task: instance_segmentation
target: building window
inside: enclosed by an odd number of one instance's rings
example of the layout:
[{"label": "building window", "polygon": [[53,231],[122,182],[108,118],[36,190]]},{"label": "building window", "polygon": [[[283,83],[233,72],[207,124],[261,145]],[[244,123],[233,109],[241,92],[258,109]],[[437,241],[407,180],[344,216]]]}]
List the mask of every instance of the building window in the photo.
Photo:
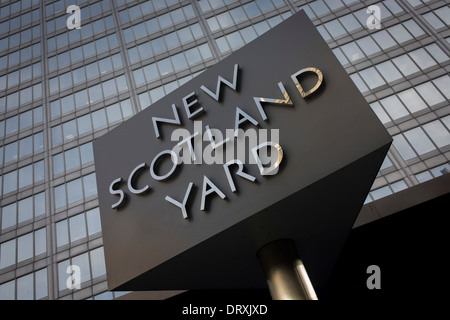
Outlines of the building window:
[{"label": "building window", "polygon": [[15,300],[15,280],[13,280],[2,284],[0,284],[0,300]]},{"label": "building window", "polygon": [[393,137],[393,145],[395,148],[400,154],[402,158],[406,161],[411,159],[417,156],[413,149],[412,148],[401,134],[400,134]]},{"label": "building window", "polygon": [[[131,102],[128,98],[118,103],[85,115],[78,118],[53,127],[52,128],[52,145],[55,146],[64,142],[70,141],[80,136],[105,127],[107,123],[110,125],[126,119],[132,116],[133,114]],[[56,169],[61,170],[62,166]],[[98,91],[100,89],[100,85],[97,88]],[[60,166],[61,162],[56,163]],[[59,158],[55,161],[61,161]],[[106,114],[108,115],[108,119],[106,118]],[[59,173],[62,171],[56,171]]]},{"label": "building window", "polygon": [[57,222],[56,224],[57,246],[60,247],[84,238],[98,234],[101,230],[100,216],[98,207],[85,212]]},{"label": "building window", "polygon": [[92,142],[89,142],[78,147],[67,150],[61,153],[59,153],[53,156],[53,174],[57,175],[64,172],[68,172],[81,166],[89,163],[93,161],[93,155]]},{"label": "building window", "polygon": [[419,155],[422,155],[431,151],[435,150],[435,147],[424,131],[421,127],[419,127],[406,131],[403,133],[411,145],[412,145]]},{"label": "building window", "polygon": [[[46,253],[46,228],[43,228],[26,234],[0,244],[0,269],[5,268],[40,255]],[[17,250],[17,257],[16,254],[16,248]]]},{"label": "building window", "polygon": [[450,134],[449,132],[439,120],[437,120],[428,123],[422,126],[422,127],[428,135],[431,138],[438,148],[442,148],[450,144]]},{"label": "building window", "polygon": [[20,223],[33,219],[33,217],[36,219],[46,214],[45,195],[45,191],[31,196],[5,206],[1,207],[1,230],[17,225],[15,224]]},{"label": "building window", "polygon": [[67,269],[70,265],[74,265],[80,268],[81,284],[91,280],[104,276],[106,272],[103,247],[100,247],[90,251],[60,262],[58,264],[58,273],[59,291],[67,290],[67,282],[68,276]]},{"label": "building window", "polygon": [[427,20],[427,21],[434,29],[439,31],[445,27],[450,25],[450,8],[447,6],[443,6],[443,7],[433,10],[433,12],[429,12],[421,15]]},{"label": "building window", "polygon": [[58,186],[54,188],[55,201],[55,205],[56,209],[60,208],[64,206],[73,204],[84,199],[86,199],[97,194],[97,187],[95,177],[95,172],[90,174],[82,177],[68,182]]}]

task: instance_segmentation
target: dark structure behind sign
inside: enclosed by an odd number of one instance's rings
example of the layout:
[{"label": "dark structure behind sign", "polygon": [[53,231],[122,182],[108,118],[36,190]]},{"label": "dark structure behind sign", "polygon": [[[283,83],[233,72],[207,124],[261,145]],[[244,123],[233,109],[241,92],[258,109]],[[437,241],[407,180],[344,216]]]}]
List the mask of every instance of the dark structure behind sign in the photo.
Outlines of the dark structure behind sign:
[{"label": "dark structure behind sign", "polygon": [[[283,238],[293,239],[315,286],[320,286],[328,277],[389,147],[391,138],[305,14],[300,12],[287,20],[94,142],[96,171],[109,290],[139,290],[265,287],[265,280],[256,257],[256,251],[267,242]],[[256,164],[245,164],[245,172],[257,179],[253,182],[234,175],[238,167],[231,170],[237,191],[232,192],[222,164],[180,164],[167,179],[155,180],[149,172],[153,160],[161,151],[173,149],[178,141],[171,141],[171,133],[178,128],[185,128],[194,134],[195,120],[224,132],[235,127],[237,108],[258,124],[246,121],[244,128],[278,129],[283,158],[278,173],[262,177]],[[318,68],[323,75],[323,85],[306,99],[301,96],[291,76],[306,68]],[[263,104],[265,120],[253,97],[285,99],[280,89],[281,81],[293,104]],[[220,100],[200,88],[204,86],[214,93],[220,75],[231,84],[237,67],[236,89],[224,84],[220,91]],[[189,189],[187,205],[188,219],[184,218],[180,209],[166,200],[167,196],[181,201]],[[202,205],[202,187],[206,177],[225,197],[216,192],[211,193]],[[146,191],[136,195],[127,188],[130,172],[144,162],[131,188]],[[127,198],[120,207],[112,208],[121,195],[110,193],[111,184],[115,179],[114,190],[122,190]],[[173,119],[172,124],[158,122],[159,137],[155,135],[154,118]],[[317,79],[297,79],[307,91]],[[162,175],[171,169],[166,155],[158,174]],[[197,102],[187,109],[183,105],[192,103],[196,98]]]}]

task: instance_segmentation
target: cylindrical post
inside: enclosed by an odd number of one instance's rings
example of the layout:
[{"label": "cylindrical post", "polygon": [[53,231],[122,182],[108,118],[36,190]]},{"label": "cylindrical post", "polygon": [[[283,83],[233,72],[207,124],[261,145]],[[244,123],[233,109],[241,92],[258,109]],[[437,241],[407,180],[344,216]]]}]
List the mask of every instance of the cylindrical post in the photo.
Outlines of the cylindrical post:
[{"label": "cylindrical post", "polygon": [[281,240],[277,240],[265,245],[257,251],[257,255],[264,272],[268,284],[269,290],[273,300],[318,300],[311,282],[307,274],[304,266],[299,256],[293,241],[288,239]]}]

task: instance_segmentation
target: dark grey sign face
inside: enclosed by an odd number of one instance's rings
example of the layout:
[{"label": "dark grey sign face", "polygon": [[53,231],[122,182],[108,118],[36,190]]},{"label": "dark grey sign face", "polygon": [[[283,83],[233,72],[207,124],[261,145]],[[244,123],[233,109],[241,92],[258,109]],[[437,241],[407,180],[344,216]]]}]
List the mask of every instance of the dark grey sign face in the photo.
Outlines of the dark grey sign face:
[{"label": "dark grey sign face", "polygon": [[[109,290],[144,290],[261,287],[265,286],[265,279],[256,257],[257,250],[266,243],[282,238],[294,239],[314,285],[319,286],[325,281],[352,226],[389,147],[391,138],[305,14],[299,12],[94,142],[95,162]],[[278,143],[284,153],[278,171],[271,175],[263,175],[256,164],[244,163],[243,172],[250,176],[237,175],[238,165],[208,164],[186,164],[172,165],[170,153],[180,140],[173,141],[172,134],[176,129],[187,129],[193,136],[199,129],[199,124],[201,120],[200,137],[207,137],[206,126],[220,130],[224,136],[227,129],[234,129],[237,122],[242,129],[278,129]],[[300,72],[306,68],[317,68],[324,76],[318,89],[304,99],[296,85],[296,80],[306,92],[318,82],[318,72]],[[220,97],[215,97],[219,75],[222,79]],[[268,103],[254,97],[278,99]],[[211,144],[207,138],[200,154]],[[119,189],[125,196],[122,203]],[[276,154],[275,143],[270,148]],[[231,178],[227,178],[227,167]]]}]

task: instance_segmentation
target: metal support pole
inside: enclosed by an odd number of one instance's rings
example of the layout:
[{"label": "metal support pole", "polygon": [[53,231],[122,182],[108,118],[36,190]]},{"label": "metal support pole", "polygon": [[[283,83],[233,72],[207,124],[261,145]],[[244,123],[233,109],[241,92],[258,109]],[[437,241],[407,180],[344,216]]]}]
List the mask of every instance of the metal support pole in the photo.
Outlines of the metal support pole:
[{"label": "metal support pole", "polygon": [[293,241],[288,239],[281,240],[277,240],[265,245],[257,251],[257,256],[263,269],[268,284],[269,290],[273,300],[318,300],[311,282],[307,274],[304,266],[299,256]]}]

